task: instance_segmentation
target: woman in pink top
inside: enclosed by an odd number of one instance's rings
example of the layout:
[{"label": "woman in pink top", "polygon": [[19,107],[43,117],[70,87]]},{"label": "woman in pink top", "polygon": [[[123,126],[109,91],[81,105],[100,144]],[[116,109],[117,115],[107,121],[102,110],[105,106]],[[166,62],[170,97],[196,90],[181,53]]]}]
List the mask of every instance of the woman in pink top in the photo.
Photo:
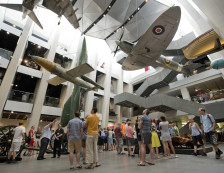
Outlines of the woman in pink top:
[{"label": "woman in pink top", "polygon": [[[128,156],[130,156],[134,157],[135,156],[134,151],[135,153],[135,142],[133,134],[134,134],[133,128],[131,127],[131,123],[128,123],[127,132],[127,140],[128,152]],[[133,152],[131,155],[131,149],[133,145]]]}]

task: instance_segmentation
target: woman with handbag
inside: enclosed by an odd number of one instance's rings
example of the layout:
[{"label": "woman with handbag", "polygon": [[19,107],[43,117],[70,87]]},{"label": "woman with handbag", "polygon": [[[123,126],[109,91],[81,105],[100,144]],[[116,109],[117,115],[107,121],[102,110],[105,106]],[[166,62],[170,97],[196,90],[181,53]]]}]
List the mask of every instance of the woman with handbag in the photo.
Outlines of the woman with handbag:
[{"label": "woman with handbag", "polygon": [[205,146],[202,140],[202,138],[201,134],[203,134],[202,131],[197,123],[195,122],[194,121],[191,117],[189,120],[190,124],[189,122],[189,130],[191,131],[194,148],[194,152],[193,155],[196,156],[197,156],[197,142],[201,143],[199,144],[202,145],[203,151],[202,156],[207,156]]}]

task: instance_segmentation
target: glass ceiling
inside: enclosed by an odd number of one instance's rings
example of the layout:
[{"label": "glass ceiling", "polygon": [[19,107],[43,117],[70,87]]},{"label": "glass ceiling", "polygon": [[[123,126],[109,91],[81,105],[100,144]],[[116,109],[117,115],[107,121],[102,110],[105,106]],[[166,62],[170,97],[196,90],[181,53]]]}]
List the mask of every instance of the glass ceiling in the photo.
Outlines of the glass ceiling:
[{"label": "glass ceiling", "polygon": [[[61,35],[58,43],[68,49],[77,35],[80,35],[80,31],[83,32],[101,15],[107,10],[112,0],[77,0],[74,6],[74,9],[79,8],[76,13],[78,18],[82,17],[79,30],[75,30],[69,22],[63,17],[62,17],[60,26],[61,30]],[[175,4],[179,5],[177,0],[149,0],[132,18],[124,27],[124,34],[122,40],[124,40],[132,42],[137,40],[147,29],[156,18],[171,6]],[[113,5],[107,14],[88,31],[86,35],[103,39],[110,34],[117,28],[121,26],[126,20],[128,20],[133,13],[145,0],[117,0]],[[44,28],[43,30],[39,28],[35,23],[34,25],[33,34],[37,35],[49,41],[49,39],[53,30],[58,23],[59,19],[56,14],[46,9],[38,7],[35,12],[38,17]],[[27,18],[22,20],[22,13],[2,7],[0,7],[0,19],[7,21],[21,28],[25,25]],[[182,12],[182,16],[179,28],[174,38],[174,40],[178,39],[192,31],[191,25],[188,22]],[[119,30],[108,39],[106,41],[111,50],[113,51],[116,49],[115,40],[117,40],[121,37],[122,30]],[[1,3],[22,3],[22,0],[2,0]]]}]

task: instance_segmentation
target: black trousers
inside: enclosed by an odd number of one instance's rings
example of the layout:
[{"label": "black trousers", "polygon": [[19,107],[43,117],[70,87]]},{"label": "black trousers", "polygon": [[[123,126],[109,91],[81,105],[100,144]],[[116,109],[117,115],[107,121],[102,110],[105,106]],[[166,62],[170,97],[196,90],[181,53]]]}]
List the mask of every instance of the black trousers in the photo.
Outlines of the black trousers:
[{"label": "black trousers", "polygon": [[49,140],[48,138],[42,138],[41,141],[41,145],[39,153],[38,158],[43,158],[48,146]]},{"label": "black trousers", "polygon": [[56,140],[55,138],[54,143],[54,145],[53,156],[56,157],[56,153],[58,150],[58,155],[60,158],[61,152],[61,140]]}]

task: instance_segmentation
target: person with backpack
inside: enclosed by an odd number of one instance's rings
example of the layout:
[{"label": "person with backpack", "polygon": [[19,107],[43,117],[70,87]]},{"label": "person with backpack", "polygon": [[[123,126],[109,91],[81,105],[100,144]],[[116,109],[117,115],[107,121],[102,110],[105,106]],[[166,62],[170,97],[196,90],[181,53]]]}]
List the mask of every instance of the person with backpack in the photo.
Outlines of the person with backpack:
[{"label": "person with backpack", "polygon": [[202,138],[201,134],[203,133],[198,124],[195,122],[194,121],[191,117],[189,120],[190,124],[189,122],[189,130],[191,131],[194,148],[194,152],[193,155],[196,156],[197,156],[197,142],[201,143],[199,144],[202,145],[203,151],[202,156],[207,156],[205,146],[202,140]]},{"label": "person with backpack", "polygon": [[218,148],[218,144],[217,139],[215,132],[216,123],[212,115],[210,114],[206,114],[205,109],[203,108],[199,108],[200,120],[202,124],[202,128],[204,132],[206,138],[213,146],[216,153],[216,159],[220,159],[221,154],[223,154],[223,152]]}]

